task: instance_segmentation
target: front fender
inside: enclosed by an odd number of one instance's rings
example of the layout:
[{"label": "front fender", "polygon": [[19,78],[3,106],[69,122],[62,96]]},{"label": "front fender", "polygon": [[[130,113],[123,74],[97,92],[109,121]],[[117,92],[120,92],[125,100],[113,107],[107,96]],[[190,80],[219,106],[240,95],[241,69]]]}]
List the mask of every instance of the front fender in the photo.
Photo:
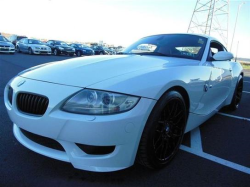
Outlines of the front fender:
[{"label": "front fender", "polygon": [[175,86],[179,86],[184,88],[187,92],[189,96],[190,102],[190,112],[194,111],[204,93],[204,86],[209,79],[211,71],[211,67],[201,66],[180,66],[176,67],[170,67],[166,68],[158,67],[146,69],[141,70],[108,79],[92,85],[88,86],[87,88],[104,90],[117,92],[134,95],[147,98],[158,100],[166,91]]}]

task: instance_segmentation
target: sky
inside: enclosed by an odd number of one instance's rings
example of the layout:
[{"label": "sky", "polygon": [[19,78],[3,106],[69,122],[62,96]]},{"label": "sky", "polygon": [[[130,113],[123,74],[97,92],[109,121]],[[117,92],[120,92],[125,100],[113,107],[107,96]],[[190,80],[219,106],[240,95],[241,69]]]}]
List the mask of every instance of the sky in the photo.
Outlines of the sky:
[{"label": "sky", "polygon": [[[156,34],[169,33],[186,33],[196,4],[196,0],[0,0],[0,9],[1,15],[6,15],[0,22],[0,32],[19,34],[37,38],[65,40],[68,41],[94,42],[102,41],[105,43],[126,46],[145,36]],[[246,3],[240,9],[231,52],[235,54],[238,42],[238,57],[246,58],[250,58],[250,0],[245,0]],[[228,34],[228,51],[230,49],[238,6],[242,1],[230,0],[230,10]]]}]

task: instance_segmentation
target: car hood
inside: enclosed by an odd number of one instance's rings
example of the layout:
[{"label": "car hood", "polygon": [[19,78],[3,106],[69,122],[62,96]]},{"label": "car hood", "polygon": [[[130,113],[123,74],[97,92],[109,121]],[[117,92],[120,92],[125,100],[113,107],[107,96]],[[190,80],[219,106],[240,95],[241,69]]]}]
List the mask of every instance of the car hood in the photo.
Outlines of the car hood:
[{"label": "car hood", "polygon": [[82,50],[91,50],[92,51],[94,49],[86,47],[79,48]]},{"label": "car hood", "polygon": [[60,45],[56,45],[56,47],[60,47],[66,49],[75,49],[73,47]]},{"label": "car hood", "polygon": [[14,45],[10,42],[2,41],[0,41],[0,45],[8,46],[12,46]]},{"label": "car hood", "polygon": [[190,60],[186,59],[178,59],[174,58],[166,57],[153,56],[127,55],[114,55],[110,56],[85,57],[79,58],[56,62],[50,63],[33,68],[31,71],[27,70],[27,72],[21,73],[20,76],[31,79],[48,82],[65,85],[80,87],[86,87],[112,78],[144,69],[152,69],[153,72],[155,67],[164,68],[175,66],[188,64]]},{"label": "car hood", "polygon": [[42,44],[29,44],[30,47],[46,47],[47,48],[49,46]]}]

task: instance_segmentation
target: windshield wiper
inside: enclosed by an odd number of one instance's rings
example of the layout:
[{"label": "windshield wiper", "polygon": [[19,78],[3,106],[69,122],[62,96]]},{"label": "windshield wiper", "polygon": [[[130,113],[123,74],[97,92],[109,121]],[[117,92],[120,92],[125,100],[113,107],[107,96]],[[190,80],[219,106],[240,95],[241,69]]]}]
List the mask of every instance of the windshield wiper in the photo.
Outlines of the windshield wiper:
[{"label": "windshield wiper", "polygon": [[157,52],[146,52],[144,53],[134,53],[132,54],[143,55],[147,55],[158,56],[162,56],[171,57],[171,55],[169,55]]}]

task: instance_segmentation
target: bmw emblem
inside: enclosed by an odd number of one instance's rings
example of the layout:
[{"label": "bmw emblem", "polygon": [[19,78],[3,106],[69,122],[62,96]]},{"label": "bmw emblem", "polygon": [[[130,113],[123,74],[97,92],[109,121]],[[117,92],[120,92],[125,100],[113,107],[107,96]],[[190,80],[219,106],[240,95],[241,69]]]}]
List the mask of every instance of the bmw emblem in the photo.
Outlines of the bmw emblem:
[{"label": "bmw emblem", "polygon": [[24,80],[20,81],[17,85],[17,87],[19,87],[25,83],[27,81]]}]

